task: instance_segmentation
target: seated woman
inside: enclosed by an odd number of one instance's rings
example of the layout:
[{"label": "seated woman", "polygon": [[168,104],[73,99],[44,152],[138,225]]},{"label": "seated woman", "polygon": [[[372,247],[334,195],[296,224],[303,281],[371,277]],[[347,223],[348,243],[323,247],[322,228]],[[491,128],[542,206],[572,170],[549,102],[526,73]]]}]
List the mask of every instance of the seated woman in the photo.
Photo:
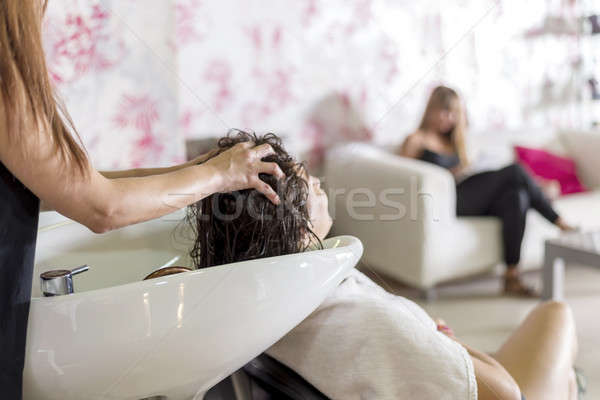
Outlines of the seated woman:
[{"label": "seated woman", "polygon": [[[270,355],[294,370],[331,399],[521,399],[522,394],[529,399],[577,399],[577,390],[572,367],[577,348],[574,322],[569,308],[562,303],[554,302],[542,304],[535,308],[507,342],[492,356],[473,349],[456,338],[450,329],[434,321],[415,303],[387,292],[358,271],[352,271],[322,305],[294,329],[267,351]],[[328,212],[328,200],[317,179],[307,174],[303,165],[296,162],[283,148],[279,139],[271,134],[258,138],[242,132],[219,140],[219,153],[242,141],[253,141],[258,145],[269,143],[276,153],[263,160],[277,163],[287,177],[278,181],[267,175],[260,177],[278,192],[281,202],[277,207],[253,189],[207,197],[190,208],[187,220],[198,233],[191,255],[197,268],[201,268],[258,258],[295,253],[319,246],[329,231],[332,221]]]},{"label": "seated woman", "polygon": [[513,164],[501,169],[475,173],[473,166],[469,165],[465,143],[466,117],[461,102],[455,90],[439,85],[431,94],[418,130],[407,137],[399,150],[400,155],[429,162],[450,170],[456,178],[457,216],[496,216],[502,220],[502,230],[504,257],[507,268],[505,275],[504,292],[508,294],[531,297],[537,294],[521,282],[517,269],[521,254],[521,245],[525,229],[527,210],[532,208],[539,212],[543,217],[563,230],[573,229],[559,216],[532,177],[519,164]]}]

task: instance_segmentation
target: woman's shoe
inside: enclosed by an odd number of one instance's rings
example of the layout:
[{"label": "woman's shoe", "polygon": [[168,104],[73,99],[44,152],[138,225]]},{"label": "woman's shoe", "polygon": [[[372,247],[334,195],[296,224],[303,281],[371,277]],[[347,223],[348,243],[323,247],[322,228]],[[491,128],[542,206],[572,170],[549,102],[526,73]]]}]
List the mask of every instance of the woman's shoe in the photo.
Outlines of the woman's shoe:
[{"label": "woman's shoe", "polygon": [[573,226],[569,224],[560,217],[555,221],[555,225],[559,227],[563,232],[573,232],[578,231],[581,229],[579,227]]},{"label": "woman's shoe", "polygon": [[512,296],[532,298],[540,296],[536,291],[536,290],[531,287],[524,284],[521,280],[519,276],[506,276],[504,283],[504,294]]}]

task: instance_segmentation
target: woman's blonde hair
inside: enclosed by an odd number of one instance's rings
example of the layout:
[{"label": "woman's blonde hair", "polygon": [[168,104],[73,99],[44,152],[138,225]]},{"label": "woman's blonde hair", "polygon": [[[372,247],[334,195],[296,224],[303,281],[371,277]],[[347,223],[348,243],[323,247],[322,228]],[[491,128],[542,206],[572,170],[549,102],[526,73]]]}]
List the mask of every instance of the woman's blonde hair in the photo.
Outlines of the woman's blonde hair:
[{"label": "woman's blonde hair", "polygon": [[468,162],[465,139],[467,122],[466,119],[466,114],[460,98],[455,90],[444,86],[438,86],[433,91],[428,101],[419,129],[424,130],[431,129],[430,125],[433,115],[441,110],[454,111],[457,115],[457,119],[454,127],[449,134],[449,139],[453,147],[459,158],[461,166],[466,166]]},{"label": "woman's blonde hair", "polygon": [[1,0],[0,5],[0,118],[4,120],[4,126],[10,142],[22,146],[22,136],[34,130],[39,134],[49,133],[59,156],[66,160],[73,160],[81,173],[86,174],[87,157],[83,148],[72,135],[79,137],[68,114],[56,97],[49,78],[42,43],[41,27],[47,1],[35,0]]}]

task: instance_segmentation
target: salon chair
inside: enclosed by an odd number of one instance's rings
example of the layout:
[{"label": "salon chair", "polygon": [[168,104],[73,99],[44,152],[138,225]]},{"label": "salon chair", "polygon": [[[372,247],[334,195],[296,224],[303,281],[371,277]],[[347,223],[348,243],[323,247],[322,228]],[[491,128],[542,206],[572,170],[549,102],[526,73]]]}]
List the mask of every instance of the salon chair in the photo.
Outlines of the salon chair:
[{"label": "salon chair", "polygon": [[207,393],[205,400],[235,399],[240,400],[330,400],[328,398],[293,370],[271,357],[263,353],[248,363],[237,372],[220,383]]},{"label": "salon chair", "polygon": [[261,389],[266,393],[261,393],[264,397],[252,396],[252,400],[265,400],[278,399],[301,400],[330,400],[307,381],[294,371],[278,361],[264,353],[263,353],[242,368],[249,378],[251,384]]}]

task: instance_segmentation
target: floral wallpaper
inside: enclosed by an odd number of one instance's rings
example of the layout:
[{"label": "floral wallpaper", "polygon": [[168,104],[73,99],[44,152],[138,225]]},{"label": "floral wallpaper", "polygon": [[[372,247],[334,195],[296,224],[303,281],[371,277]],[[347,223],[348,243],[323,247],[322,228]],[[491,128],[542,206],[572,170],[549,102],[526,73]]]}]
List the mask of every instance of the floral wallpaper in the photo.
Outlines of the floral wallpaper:
[{"label": "floral wallpaper", "polygon": [[156,1],[149,8],[144,1],[121,0],[50,0],[44,25],[44,40],[49,70],[61,96],[67,105],[89,154],[97,168],[110,169],[172,164],[183,160],[184,144],[178,125],[178,87],[175,73],[177,68],[175,47],[172,42],[175,11],[169,1]]},{"label": "floral wallpaper", "polygon": [[342,140],[370,140],[381,143],[396,142],[416,127],[429,90],[440,82],[457,88],[465,98],[473,131],[496,132],[526,127],[549,128],[589,124],[589,95],[585,83],[598,72],[595,57],[585,57],[588,48],[597,49],[597,43],[581,34],[582,17],[597,11],[594,2],[571,0],[534,0],[526,2],[495,0],[225,0],[50,0],[45,23],[45,47],[53,80],[69,108],[91,157],[99,168],[118,168],[169,164],[183,160],[185,139],[220,136],[232,127],[281,133],[295,150],[317,165],[328,147]]}]

